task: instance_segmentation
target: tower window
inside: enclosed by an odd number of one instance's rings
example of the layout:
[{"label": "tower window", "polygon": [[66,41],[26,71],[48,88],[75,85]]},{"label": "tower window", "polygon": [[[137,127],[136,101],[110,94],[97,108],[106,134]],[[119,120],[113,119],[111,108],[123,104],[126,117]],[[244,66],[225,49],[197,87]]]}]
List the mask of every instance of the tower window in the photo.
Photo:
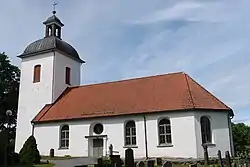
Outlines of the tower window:
[{"label": "tower window", "polygon": [[40,82],[41,72],[41,65],[36,65],[34,68],[33,82],[36,83],[36,82]]},{"label": "tower window", "polygon": [[71,84],[70,81],[70,70],[72,70],[68,67],[66,67],[65,79],[65,83],[69,85]]}]

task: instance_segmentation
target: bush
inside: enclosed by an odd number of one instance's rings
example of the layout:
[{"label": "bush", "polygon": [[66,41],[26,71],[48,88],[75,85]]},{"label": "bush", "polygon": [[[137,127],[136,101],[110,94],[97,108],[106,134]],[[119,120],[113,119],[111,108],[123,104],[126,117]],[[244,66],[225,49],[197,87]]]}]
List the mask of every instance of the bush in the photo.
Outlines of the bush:
[{"label": "bush", "polygon": [[19,154],[17,153],[9,153],[8,156],[8,164],[10,165],[14,165],[19,164],[20,160],[19,158]]},{"label": "bush", "polygon": [[36,140],[34,136],[30,136],[26,141],[23,146],[23,147],[20,151],[19,155],[20,159],[20,163],[23,164],[36,164],[40,163],[41,157],[39,152],[37,148]]}]

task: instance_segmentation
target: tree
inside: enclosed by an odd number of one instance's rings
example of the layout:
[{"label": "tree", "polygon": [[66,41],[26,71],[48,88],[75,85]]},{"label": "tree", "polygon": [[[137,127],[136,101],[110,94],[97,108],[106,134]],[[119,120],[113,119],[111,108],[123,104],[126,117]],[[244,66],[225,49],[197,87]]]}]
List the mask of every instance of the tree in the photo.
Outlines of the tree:
[{"label": "tree", "polygon": [[232,123],[232,132],[233,136],[234,146],[236,153],[238,153],[246,150],[246,146],[250,146],[250,127],[247,125],[243,123],[238,123],[236,124]]},{"label": "tree", "polygon": [[[9,59],[7,55],[4,53],[0,53],[0,130],[6,129],[5,128],[7,123],[8,123],[8,119],[6,115],[6,111],[8,110],[12,110],[12,115],[9,120],[11,124],[10,135],[10,139],[14,140],[15,136],[16,122],[17,113],[18,99],[19,86],[20,78],[20,71],[18,67],[11,64]],[[13,145],[12,148],[13,150]]]},{"label": "tree", "polygon": [[36,164],[40,163],[41,158],[40,155],[40,154],[37,148],[36,140],[34,136],[30,136],[26,141],[23,146],[23,147],[20,151],[19,155],[20,159],[20,162],[23,164]]}]

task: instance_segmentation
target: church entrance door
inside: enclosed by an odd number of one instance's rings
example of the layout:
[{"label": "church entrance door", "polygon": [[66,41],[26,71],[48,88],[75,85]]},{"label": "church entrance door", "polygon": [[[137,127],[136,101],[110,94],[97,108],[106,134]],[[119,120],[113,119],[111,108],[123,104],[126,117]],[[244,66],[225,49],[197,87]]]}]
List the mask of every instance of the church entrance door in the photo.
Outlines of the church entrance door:
[{"label": "church entrance door", "polygon": [[96,157],[102,157],[103,155],[103,139],[93,139],[93,156]]}]

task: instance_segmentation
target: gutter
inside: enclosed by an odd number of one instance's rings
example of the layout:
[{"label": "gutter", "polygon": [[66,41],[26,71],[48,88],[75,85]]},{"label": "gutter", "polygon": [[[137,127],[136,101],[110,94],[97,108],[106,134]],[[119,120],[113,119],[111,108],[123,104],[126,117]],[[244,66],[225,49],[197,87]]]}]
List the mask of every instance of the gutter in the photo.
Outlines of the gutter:
[{"label": "gutter", "polygon": [[232,124],[231,120],[233,119],[233,115],[229,114],[231,115],[228,115],[228,122],[229,132],[230,146],[231,156],[234,157],[235,157],[235,153],[233,139],[232,132],[232,128],[231,124]]},{"label": "gutter", "polygon": [[146,153],[145,151],[146,155],[146,159],[148,159],[148,146],[147,133],[147,128],[146,119],[145,115],[143,116],[144,120],[144,129],[145,143],[145,149]]},{"label": "gutter", "polygon": [[30,123],[32,124],[32,136],[34,136],[34,123]]}]

